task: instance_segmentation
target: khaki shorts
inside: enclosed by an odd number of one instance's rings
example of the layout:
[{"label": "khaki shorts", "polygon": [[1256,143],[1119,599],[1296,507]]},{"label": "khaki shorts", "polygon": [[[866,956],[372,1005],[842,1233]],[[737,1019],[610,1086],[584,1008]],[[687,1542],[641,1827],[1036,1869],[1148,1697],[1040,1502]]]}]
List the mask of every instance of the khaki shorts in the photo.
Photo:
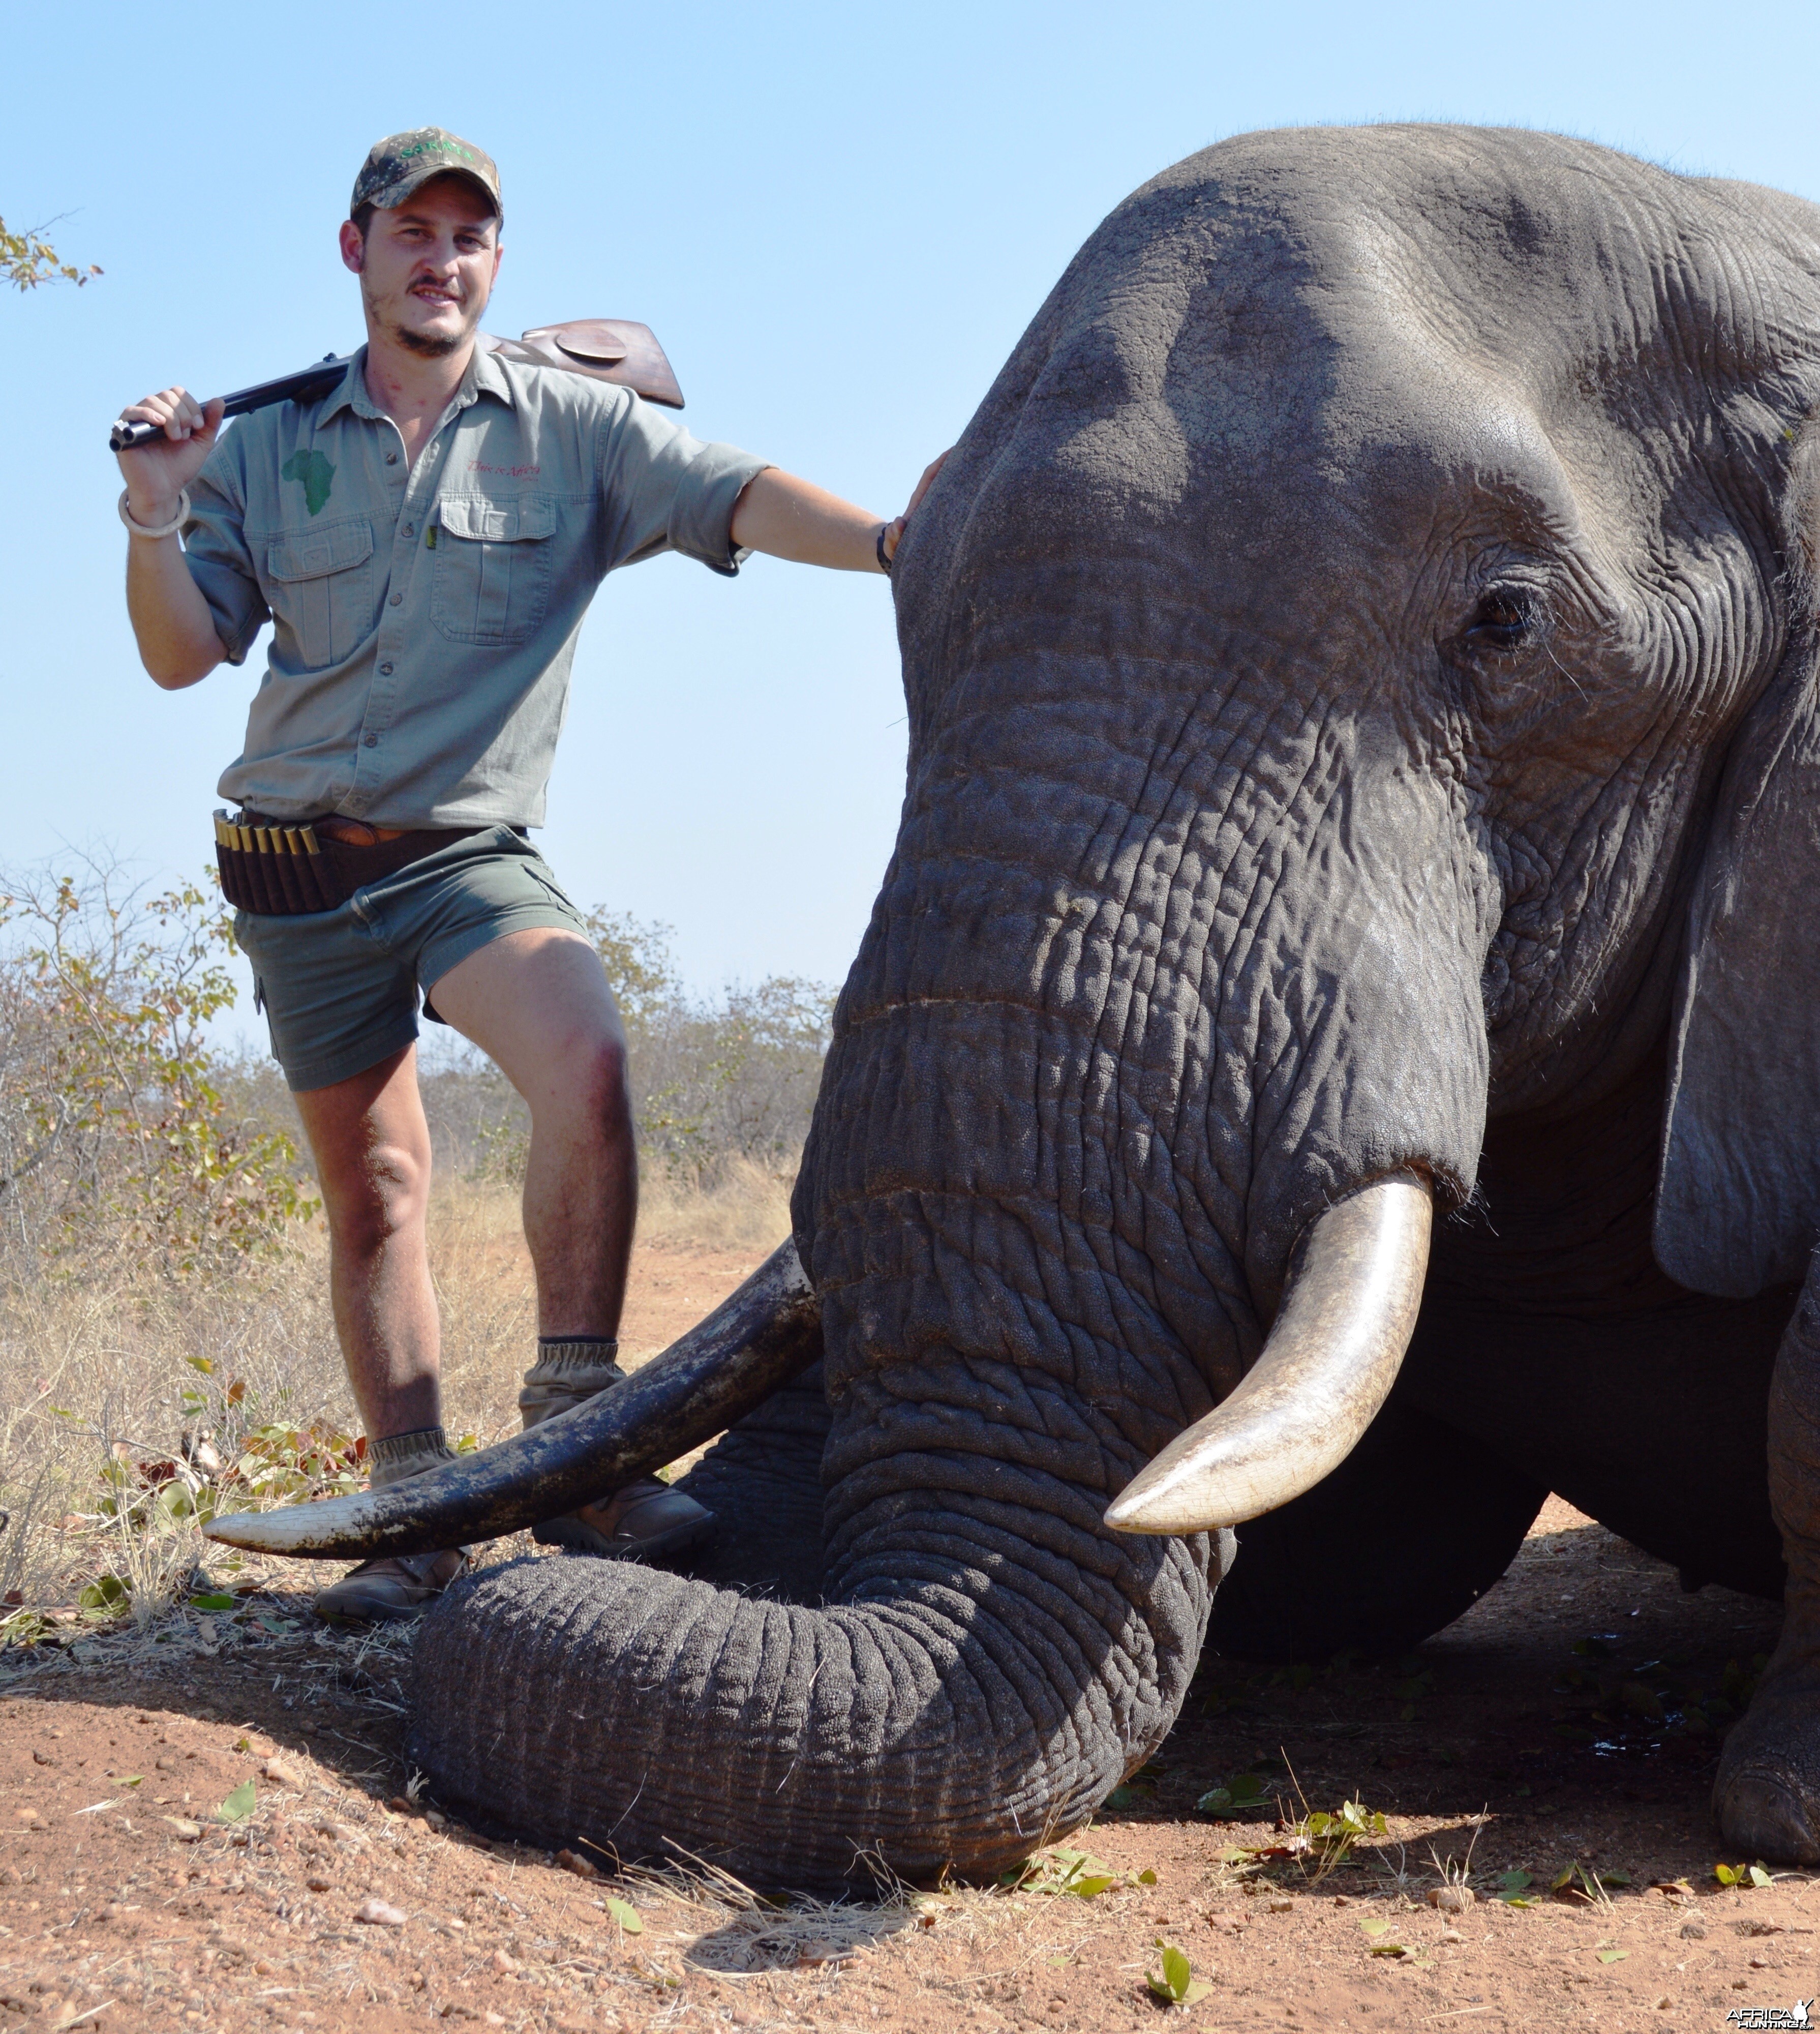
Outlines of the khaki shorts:
[{"label": "khaki shorts", "polygon": [[255,1004],[267,1015],[272,1050],[293,1091],[321,1089],[354,1076],[411,1043],[418,1037],[419,1001],[431,1021],[442,1021],[429,1005],[428,991],[457,964],[495,939],[525,929],[554,928],[588,936],[584,921],[534,846],[504,825],[475,833],[365,888],[334,911],[294,915],[236,914],[235,937],[255,974]]}]

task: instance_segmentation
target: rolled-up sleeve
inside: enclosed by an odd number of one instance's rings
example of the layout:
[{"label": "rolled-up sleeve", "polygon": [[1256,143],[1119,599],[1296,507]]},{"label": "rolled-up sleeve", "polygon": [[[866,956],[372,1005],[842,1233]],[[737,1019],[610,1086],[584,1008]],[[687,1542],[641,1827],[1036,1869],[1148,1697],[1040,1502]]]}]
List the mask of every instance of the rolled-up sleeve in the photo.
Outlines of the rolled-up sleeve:
[{"label": "rolled-up sleeve", "polygon": [[626,400],[602,418],[600,426],[600,481],[604,503],[608,570],[670,549],[695,559],[720,573],[733,576],[747,553],[734,548],[730,527],[739,496],[750,481],[772,463],[725,443],[700,441],[653,407],[628,392]]},{"label": "rolled-up sleeve", "polygon": [[238,456],[237,433],[231,431],[217,444],[200,474],[190,484],[191,514],[183,529],[185,554],[190,573],[209,607],[215,628],[230,665],[243,664],[253,639],[270,616],[244,536],[245,493]]}]

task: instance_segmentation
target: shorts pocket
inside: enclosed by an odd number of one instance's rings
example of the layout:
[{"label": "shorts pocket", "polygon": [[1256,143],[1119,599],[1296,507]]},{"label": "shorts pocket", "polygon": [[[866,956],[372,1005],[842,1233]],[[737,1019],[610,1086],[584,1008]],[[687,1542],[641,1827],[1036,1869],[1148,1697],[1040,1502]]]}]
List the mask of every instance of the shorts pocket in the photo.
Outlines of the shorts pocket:
[{"label": "shorts pocket", "polygon": [[432,591],[431,617],[440,633],[452,641],[489,646],[518,646],[532,639],[548,610],[553,567],[557,509],[548,497],[528,497],[498,501],[480,497],[445,497],[440,510],[440,534]]},{"label": "shorts pocket", "polygon": [[319,669],[349,658],[375,625],[373,529],[368,519],[351,517],[331,524],[286,533],[270,541],[267,547],[268,602],[278,626],[291,632],[302,668]]}]

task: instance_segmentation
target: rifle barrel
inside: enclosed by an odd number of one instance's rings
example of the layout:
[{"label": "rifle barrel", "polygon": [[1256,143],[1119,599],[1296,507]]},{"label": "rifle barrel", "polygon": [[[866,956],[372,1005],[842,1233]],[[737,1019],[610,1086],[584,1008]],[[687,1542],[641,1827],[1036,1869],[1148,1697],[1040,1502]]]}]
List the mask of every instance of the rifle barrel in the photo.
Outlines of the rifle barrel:
[{"label": "rifle barrel", "polygon": [[[328,393],[340,380],[347,366],[346,358],[330,355],[309,369],[236,392],[225,398],[223,418],[240,415],[284,401],[309,402]],[[118,420],[111,429],[109,448],[116,452],[142,445],[163,434],[163,426],[148,422]]]}]

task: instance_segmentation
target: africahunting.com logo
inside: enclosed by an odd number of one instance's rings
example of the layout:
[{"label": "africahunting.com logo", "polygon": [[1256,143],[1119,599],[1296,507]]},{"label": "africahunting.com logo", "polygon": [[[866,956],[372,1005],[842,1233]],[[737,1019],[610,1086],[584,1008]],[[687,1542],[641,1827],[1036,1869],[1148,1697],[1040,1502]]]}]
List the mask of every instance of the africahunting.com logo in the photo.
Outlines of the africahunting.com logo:
[{"label": "africahunting.com logo", "polygon": [[1741,2006],[1731,2009],[1725,2017],[1728,2024],[1745,2029],[1801,2030],[1806,2034],[1814,2027],[1811,2014],[1814,1999],[1797,2000],[1791,2007],[1761,2006]]}]

